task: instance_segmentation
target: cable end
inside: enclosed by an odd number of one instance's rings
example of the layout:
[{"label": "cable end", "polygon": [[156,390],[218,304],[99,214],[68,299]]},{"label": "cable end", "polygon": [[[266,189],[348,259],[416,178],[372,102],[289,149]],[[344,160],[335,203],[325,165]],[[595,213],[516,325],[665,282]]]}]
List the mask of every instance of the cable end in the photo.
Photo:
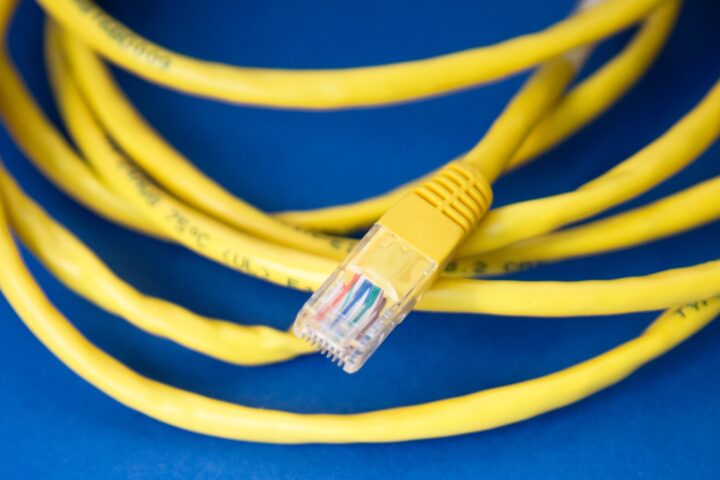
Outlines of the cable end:
[{"label": "cable end", "polygon": [[353,373],[360,369],[381,343],[412,309],[420,295],[435,276],[439,265],[382,225],[376,224],[344,262],[312,296],[299,313],[293,326],[293,333],[309,342],[313,347],[336,362],[348,373]]},{"label": "cable end", "polygon": [[307,340],[317,349],[339,363],[347,373],[357,372],[389,334],[407,315],[444,267],[457,247],[474,227],[486,211],[492,199],[490,186],[475,168],[462,162],[453,162],[442,169],[432,178],[424,182],[385,213],[339,267],[301,309],[293,326],[294,333]]}]

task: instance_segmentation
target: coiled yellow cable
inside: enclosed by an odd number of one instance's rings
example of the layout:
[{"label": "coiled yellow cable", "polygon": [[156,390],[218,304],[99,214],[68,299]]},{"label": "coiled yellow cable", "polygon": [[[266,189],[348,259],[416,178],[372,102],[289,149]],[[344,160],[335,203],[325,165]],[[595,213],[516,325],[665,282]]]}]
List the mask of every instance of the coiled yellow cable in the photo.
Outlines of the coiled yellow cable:
[{"label": "coiled yellow cable", "polygon": [[[339,71],[291,72],[230,67],[189,59],[144,40],[86,0],[38,0],[64,30],[50,26],[46,37],[48,66],[60,110],[86,164],[36,106],[5,55],[0,55],[0,112],[7,127],[33,162],[67,193],[104,216],[139,231],[176,242],[235,269],[294,288],[315,289],[354,242],[349,239],[300,230],[290,225],[342,233],[373,222],[404,190],[353,205],[279,215],[276,220],[235,197],[204,176],[165,141],[137,113],[91,49],[147,78],[178,89],[225,100],[271,106],[321,108],[387,104],[452,91],[546,62],[524,86],[470,156],[491,180],[505,170],[519,166],[566,137],[606,109],[643,73],[669,33],[681,2],[674,0],[609,0],[539,33],[488,47],[417,62]],[[592,315],[669,308],[641,336],[599,357],[542,378],[438,402],[353,415],[305,415],[243,407],[196,395],[141,377],[85,340],[46,299],[19,258],[8,226],[67,287],[145,330],[221,360],[244,365],[258,365],[285,360],[310,350],[291,334],[263,326],[244,326],[202,317],[167,301],[145,296],[118,278],[80,241],[31,202],[4,169],[0,171],[0,288],[30,329],[71,369],[121,403],[181,428],[227,438],[280,443],[397,441],[473,432],[515,422],[578,400],[618,381],[697,331],[720,312],[720,261],[635,278],[578,282],[520,282],[450,278],[440,280],[419,306],[424,309],[521,315]],[[599,252],[644,242],[712,221],[720,216],[716,192],[720,184],[714,179],[646,207],[561,232],[555,230],[635,197],[689,164],[715,141],[720,133],[720,83],[698,105],[663,136],[609,172],[573,192],[496,209],[489,214],[449,267],[446,276],[494,274],[540,262]],[[642,19],[644,25],[622,53],[566,95],[562,93],[574,72],[568,58],[553,58],[573,48],[588,44]],[[5,3],[0,22],[6,28],[14,2]],[[700,206],[682,216],[676,213],[700,202]]]}]

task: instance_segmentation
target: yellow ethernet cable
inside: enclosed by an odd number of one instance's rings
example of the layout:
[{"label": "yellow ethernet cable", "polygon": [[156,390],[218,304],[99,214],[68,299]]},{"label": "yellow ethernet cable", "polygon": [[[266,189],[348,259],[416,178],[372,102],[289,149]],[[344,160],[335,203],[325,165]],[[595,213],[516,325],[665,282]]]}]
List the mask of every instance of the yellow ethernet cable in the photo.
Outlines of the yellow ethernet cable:
[{"label": "yellow ethernet cable", "polygon": [[[628,279],[573,282],[531,282],[464,278],[506,273],[542,263],[638,245],[719,219],[717,177],[645,206],[576,227],[558,230],[636,197],[686,167],[720,136],[720,82],[666,133],[605,174],[571,192],[491,209],[493,181],[563,141],[610,107],[643,75],[672,30],[681,2],[677,0],[585,0],[571,17],[545,30],[488,46],[412,62],[338,70],[277,70],[228,66],[182,56],[140,37],[89,0],[37,0],[52,19],[46,31],[46,60],[55,98],[77,152],[35,103],[6,54],[0,54],[0,115],[9,132],[36,167],[70,196],[105,218],[147,235],[174,242],[235,270],[296,289],[315,291],[299,314],[292,330],[312,343],[307,344],[290,332],[259,325],[247,326],[205,317],[172,303],[143,294],[113,273],[91,250],[29,198],[3,167],[0,173],[0,289],[27,326],[69,368],[120,403],[179,428],[230,439],[275,443],[404,441],[476,432],[516,422],[573,403],[617,382],[695,333],[720,313],[720,260]],[[638,337],[597,357],[540,378],[430,403],[348,415],[303,414],[235,405],[169,386],[139,375],[86,340],[45,297],[19,256],[12,233],[69,289],[145,331],[221,361],[249,367],[279,362],[319,349],[335,359],[349,372],[356,372],[412,309],[532,316],[596,315],[668,309]],[[532,75],[473,149],[419,180],[380,196],[352,204],[271,216],[222,189],[158,134],[124,95],[99,55],[149,80],[192,94],[241,104],[318,110],[362,106],[380,106],[452,92],[536,67]],[[572,89],[567,88],[594,43],[637,22],[640,27],[623,51]],[[0,33],[4,36],[16,2],[0,4]],[[375,223],[362,241],[318,232],[345,233]]]}]

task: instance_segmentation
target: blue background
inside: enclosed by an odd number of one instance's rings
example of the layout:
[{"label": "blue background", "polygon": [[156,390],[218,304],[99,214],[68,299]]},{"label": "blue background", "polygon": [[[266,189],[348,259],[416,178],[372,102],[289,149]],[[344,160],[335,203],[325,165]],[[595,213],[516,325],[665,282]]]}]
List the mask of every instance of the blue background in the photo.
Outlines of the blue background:
[{"label": "blue background", "polygon": [[[452,438],[385,445],[278,446],[226,441],[177,430],[125,408],[85,383],[62,365],[29,333],[3,299],[0,303],[0,478],[438,478],[607,478],[611,476],[654,478],[718,478],[720,432],[720,323],[714,325],[620,384],[578,404],[498,430]],[[414,313],[359,374],[348,376],[322,358],[303,358],[287,364],[255,369],[228,366],[144,334],[65,290],[28,255],[28,262],[53,301],[97,344],[147,376],[201,393],[253,406],[308,412],[352,412],[430,401],[546,374],[599,353],[640,333],[655,314],[592,318],[538,319]],[[283,112],[233,106],[185,96],[149,84],[123,72],[117,72],[122,85],[153,125],[201,168],[232,191],[267,210],[316,207],[374,195],[432,169],[473,145],[525,77],[519,76],[453,96],[390,108],[328,113]],[[140,2],[105,0],[101,4],[140,33],[187,54],[236,64],[293,67],[347,67],[425,57],[497,41],[543,28],[569,13],[574,0],[507,0],[500,2],[417,0],[284,2],[163,0]],[[671,41],[647,76],[614,108],[563,145],[496,184],[497,205],[569,190],[607,170],[662,133],[701,98],[720,74],[716,48],[720,43],[720,2],[692,0],[687,2]],[[0,153],[28,192],[100,254],[117,273],[146,292],[186,305],[197,312],[244,323],[261,323],[286,327],[306,297],[225,269],[175,246],[147,239],[107,223],[68,199],[35,171],[1,130]],[[573,280],[638,275],[718,258],[719,223],[632,250],[562,263],[519,274],[515,278]],[[35,95],[55,120],[41,56],[41,11],[32,1],[24,0],[12,30],[11,49]],[[640,205],[720,173],[720,148],[714,147],[683,173],[627,206]],[[607,41],[592,58],[591,68],[621,49],[628,34]]]}]

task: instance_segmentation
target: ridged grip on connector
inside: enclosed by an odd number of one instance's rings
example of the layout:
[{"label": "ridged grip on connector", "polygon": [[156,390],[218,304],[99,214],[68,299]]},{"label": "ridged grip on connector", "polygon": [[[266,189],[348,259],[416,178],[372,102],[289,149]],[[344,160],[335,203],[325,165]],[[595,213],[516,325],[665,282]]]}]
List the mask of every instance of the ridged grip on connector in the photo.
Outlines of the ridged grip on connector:
[{"label": "ridged grip on connector", "polygon": [[489,184],[474,166],[457,160],[447,165],[429,179],[415,189],[415,193],[441,212],[467,234],[472,230],[489,208],[492,201],[492,190]]},{"label": "ridged grip on connector", "polygon": [[478,170],[472,165],[459,161],[447,165],[417,187],[386,212],[377,222],[386,227],[396,235],[442,266],[447,262],[454,251],[473,229],[489,207],[492,199],[491,187]]}]

